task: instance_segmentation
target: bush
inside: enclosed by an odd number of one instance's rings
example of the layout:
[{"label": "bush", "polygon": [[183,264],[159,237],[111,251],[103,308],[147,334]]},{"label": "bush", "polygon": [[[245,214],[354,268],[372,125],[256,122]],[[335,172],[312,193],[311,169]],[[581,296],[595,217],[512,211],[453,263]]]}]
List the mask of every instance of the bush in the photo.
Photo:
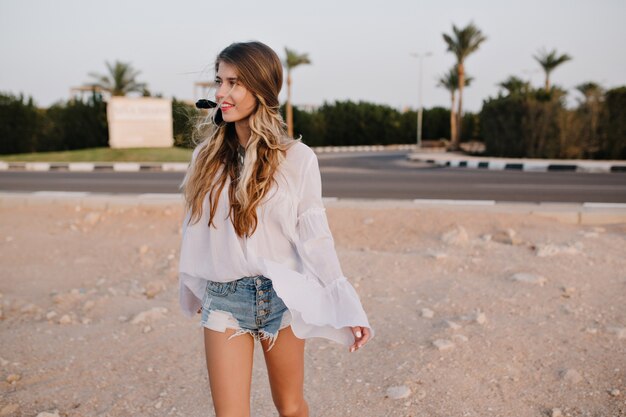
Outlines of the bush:
[{"label": "bush", "polygon": [[607,91],[605,98],[605,115],[602,121],[602,126],[604,133],[599,152],[598,157],[609,159],[626,159],[626,86]]},{"label": "bush", "polygon": [[27,101],[21,93],[19,97],[6,93],[0,93],[0,154],[9,154],[33,152],[37,151],[40,143],[43,139],[44,131],[49,128],[49,121],[44,110],[41,110],[36,107],[31,96]]},{"label": "bush", "polygon": [[193,149],[195,146],[193,139],[193,132],[195,124],[201,112],[193,105],[188,104],[182,101],[179,101],[173,98],[172,103],[173,130],[174,140],[174,146]]},{"label": "bush", "polygon": [[106,111],[106,104],[99,94],[94,93],[91,97],[85,100],[72,99],[66,103],[56,103],[46,111],[51,125],[45,133],[45,139],[38,145],[37,152],[70,150],[100,147],[108,147],[108,127]]}]

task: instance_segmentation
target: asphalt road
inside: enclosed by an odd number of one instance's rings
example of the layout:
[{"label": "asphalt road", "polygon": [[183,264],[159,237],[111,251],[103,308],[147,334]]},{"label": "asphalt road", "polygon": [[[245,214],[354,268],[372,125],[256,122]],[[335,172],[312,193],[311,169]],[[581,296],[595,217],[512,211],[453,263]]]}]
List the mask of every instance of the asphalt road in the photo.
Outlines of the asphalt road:
[{"label": "asphalt road", "polygon": [[[611,202],[626,203],[626,173],[527,172],[515,171],[496,171],[462,168],[435,167],[406,160],[406,151],[319,154],[323,183],[323,193],[325,197],[355,198],[432,199],[487,200],[524,202]],[[177,193],[184,173],[158,172],[139,172],[135,173],[113,172],[43,172],[1,171],[0,176],[0,191],[78,191],[104,193]]]}]

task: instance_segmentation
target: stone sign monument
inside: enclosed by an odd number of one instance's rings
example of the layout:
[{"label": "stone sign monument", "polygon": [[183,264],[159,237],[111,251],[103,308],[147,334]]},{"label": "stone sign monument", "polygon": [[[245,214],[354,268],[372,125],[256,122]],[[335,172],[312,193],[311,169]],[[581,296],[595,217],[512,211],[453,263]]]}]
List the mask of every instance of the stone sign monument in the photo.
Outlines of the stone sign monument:
[{"label": "stone sign monument", "polygon": [[109,147],[114,148],[168,147],[172,147],[174,142],[173,137],[172,105],[169,99],[146,97],[137,98],[117,97],[110,97],[107,106],[107,115],[109,131]]}]

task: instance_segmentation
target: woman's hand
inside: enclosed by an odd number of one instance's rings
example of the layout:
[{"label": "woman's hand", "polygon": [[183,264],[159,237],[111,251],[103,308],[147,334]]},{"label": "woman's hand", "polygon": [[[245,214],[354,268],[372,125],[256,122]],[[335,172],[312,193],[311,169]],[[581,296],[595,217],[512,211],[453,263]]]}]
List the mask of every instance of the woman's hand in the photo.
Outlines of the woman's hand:
[{"label": "woman's hand", "polygon": [[371,336],[371,332],[369,328],[365,327],[355,326],[357,327],[351,327],[351,330],[355,338],[355,342],[349,349],[350,352],[353,352],[365,345]]},{"label": "woman's hand", "polygon": [[197,314],[200,314],[202,311],[202,306],[199,310],[198,308]]}]

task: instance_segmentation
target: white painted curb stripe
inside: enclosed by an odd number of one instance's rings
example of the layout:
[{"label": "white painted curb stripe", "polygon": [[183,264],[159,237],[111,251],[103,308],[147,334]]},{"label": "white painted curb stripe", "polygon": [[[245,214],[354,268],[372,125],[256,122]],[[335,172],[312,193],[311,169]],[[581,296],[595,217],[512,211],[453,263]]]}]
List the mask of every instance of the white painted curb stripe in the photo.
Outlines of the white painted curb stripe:
[{"label": "white painted curb stripe", "polygon": [[94,163],[69,163],[68,167],[69,171],[85,172],[94,171],[95,165]]},{"label": "white painted curb stripe", "polygon": [[140,171],[140,164],[138,163],[132,163],[126,162],[124,163],[114,163],[113,165],[113,169],[114,171],[125,172],[136,172]]},{"label": "white painted curb stripe", "polygon": [[413,202],[419,204],[436,204],[459,205],[492,205],[496,204],[495,200],[464,200],[442,199],[414,199]]}]

